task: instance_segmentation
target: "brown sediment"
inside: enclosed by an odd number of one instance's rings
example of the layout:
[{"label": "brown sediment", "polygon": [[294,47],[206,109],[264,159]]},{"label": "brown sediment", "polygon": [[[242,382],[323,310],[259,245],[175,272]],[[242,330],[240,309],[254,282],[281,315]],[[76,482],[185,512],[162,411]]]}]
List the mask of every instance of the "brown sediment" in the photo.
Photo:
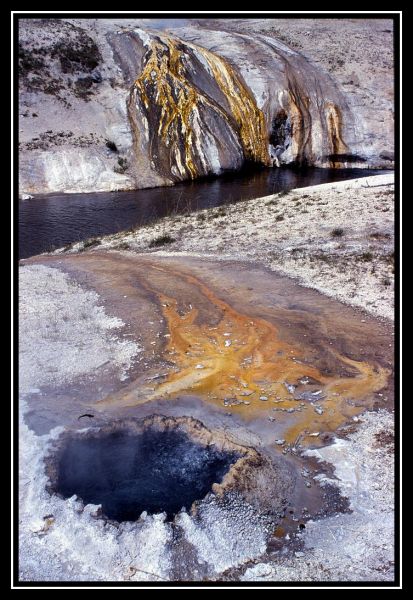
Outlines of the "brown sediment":
[{"label": "brown sediment", "polygon": [[[167,325],[169,335],[162,355],[177,367],[152,393],[145,394],[132,383],[129,389],[106,399],[102,403],[128,406],[161,398],[175,398],[180,395],[199,395],[209,402],[221,406],[226,403],[230,406],[230,410],[249,420],[273,409],[294,409],[294,414],[276,411],[277,418],[286,422],[285,439],[292,443],[301,432],[334,431],[349,418],[361,412],[372,403],[371,394],[385,387],[388,375],[388,369],[363,361],[355,361],[330,348],[341,368],[341,373],[326,375],[318,366],[305,363],[302,349],[281,339],[277,327],[267,320],[250,316],[237,310],[221,299],[202,280],[170,266],[148,265],[150,270],[154,270],[198,292],[196,297],[201,305],[206,303],[217,321],[212,323],[199,318],[201,306],[192,306],[185,313],[180,308],[180,300],[157,290],[151,283],[150,273],[142,284],[157,296]],[[305,376],[317,381],[324,397],[319,403],[315,395],[313,404],[306,402],[303,408],[285,385],[297,385]],[[317,406],[323,410],[322,415],[315,412]],[[347,376],[341,374],[347,368]]]},{"label": "brown sediment", "polygon": [[313,405],[309,403],[291,418],[291,413],[282,413],[282,419],[293,422],[286,427],[285,440],[293,443],[297,436],[305,430],[308,434],[321,431],[334,431],[350,417],[358,414],[367,407],[365,403],[357,403],[385,386],[388,374],[387,370],[362,361],[355,361],[335,353],[338,361],[354,369],[355,375],[347,377],[325,375],[316,367],[302,362],[302,352],[300,348],[281,341],[277,328],[268,321],[242,314],[217,297],[209,287],[195,277],[170,268],[162,269],[158,266],[151,266],[158,270],[164,270],[165,274],[184,281],[190,286],[198,289],[206,302],[210,303],[219,317],[217,324],[212,327],[207,323],[198,322],[199,311],[195,306],[183,315],[178,311],[179,299],[157,292],[167,324],[169,338],[164,351],[164,357],[173,362],[178,369],[158,385],[153,393],[142,397],[140,390],[131,389],[118,396],[104,400],[102,404],[113,403],[128,406],[161,398],[171,398],[187,394],[202,395],[207,401],[221,406],[227,402],[232,411],[247,419],[256,417],[274,407],[274,399],[278,409],[297,409],[299,403],[287,389],[285,384],[296,385],[304,376],[318,381],[325,397],[317,406],[322,407],[323,414],[315,414]]},{"label": "brown sediment", "polygon": [[[330,146],[330,154],[337,157],[339,160],[339,155],[348,153],[348,147],[343,140],[342,131],[343,124],[342,123],[342,116],[339,107],[333,103],[329,102],[325,104],[325,112],[327,127],[328,139]],[[336,160],[334,161],[330,161],[333,168],[337,168],[343,166],[341,161]]]},{"label": "brown sediment", "polygon": [[310,100],[304,93],[299,84],[293,71],[286,60],[284,61],[286,74],[288,83],[288,100],[289,104],[288,111],[291,124],[292,152],[293,160],[299,163],[311,162],[312,154],[312,144],[311,140],[312,128],[312,120],[311,113],[309,108]]}]

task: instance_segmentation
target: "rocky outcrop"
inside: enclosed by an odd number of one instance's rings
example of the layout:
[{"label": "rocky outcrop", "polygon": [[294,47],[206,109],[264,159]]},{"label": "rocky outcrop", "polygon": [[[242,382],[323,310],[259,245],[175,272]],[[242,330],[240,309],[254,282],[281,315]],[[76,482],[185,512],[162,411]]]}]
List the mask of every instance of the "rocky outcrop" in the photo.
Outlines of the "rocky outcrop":
[{"label": "rocky outcrop", "polygon": [[[146,48],[142,71],[132,87],[131,102],[137,113],[136,121],[146,128],[137,135],[151,145],[150,151],[157,171],[174,180],[186,179],[239,167],[245,161],[277,166],[294,163],[322,166],[347,166],[351,153],[353,161],[364,162],[364,157],[356,157],[357,145],[353,116],[343,96],[327,74],[309,64],[303,57],[283,44],[266,36],[252,36],[186,28],[179,35],[198,43],[181,40],[170,35],[152,34],[139,30],[134,30]],[[152,132],[153,139],[149,142],[148,131]]]},{"label": "rocky outcrop", "polygon": [[[364,105],[362,119],[356,105],[328,70],[277,37],[267,25],[273,20],[264,20],[261,33],[256,33],[256,20],[248,27],[235,21],[199,22],[190,21],[175,30],[151,29],[151,22],[117,20],[75,21],[77,20],[22,20],[19,58],[21,107],[20,112],[20,190],[25,193],[60,191],[97,191],[151,187],[239,169],[246,163],[277,167],[294,163],[323,167],[392,167],[391,126],[380,130],[373,127],[374,135],[366,139],[366,115],[373,122]],[[368,43],[375,45],[377,39],[370,36]]]}]

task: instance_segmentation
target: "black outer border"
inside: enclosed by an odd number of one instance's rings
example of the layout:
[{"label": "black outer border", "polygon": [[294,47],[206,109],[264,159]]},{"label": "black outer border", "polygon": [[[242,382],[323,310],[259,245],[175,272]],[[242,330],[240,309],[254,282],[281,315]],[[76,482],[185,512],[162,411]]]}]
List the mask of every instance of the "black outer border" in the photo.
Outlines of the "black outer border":
[{"label": "black outer border", "polygon": [[[400,588],[400,433],[399,429],[400,409],[400,350],[400,257],[399,253],[400,197],[400,36],[401,13],[397,12],[390,13],[354,12],[305,13],[301,12],[282,13],[268,12],[235,13],[222,11],[214,13],[170,13],[166,12],[144,13],[99,13],[95,12],[87,13],[42,12],[13,14],[13,38],[14,62],[12,66],[14,79],[13,98],[14,115],[13,124],[15,136],[13,151],[14,166],[13,179],[13,271],[14,277],[13,288],[15,303],[13,317],[13,338],[15,351],[14,356],[13,382],[15,393],[13,397],[13,419],[14,427],[13,450],[14,467],[13,480],[13,577],[12,588],[124,588],[152,588],[165,589],[178,587],[191,588],[248,588],[252,587],[265,588]],[[312,19],[339,18],[352,19],[385,19],[393,21],[394,32],[393,39],[394,59],[395,169],[395,327],[394,349],[395,369],[395,545],[395,580],[391,582],[366,581],[344,582],[337,581],[321,582],[288,582],[284,581],[264,582],[203,582],[173,581],[163,584],[156,582],[142,582],[142,586],[134,582],[106,581],[72,581],[68,582],[40,581],[19,581],[18,546],[18,410],[17,392],[18,388],[18,320],[17,313],[18,283],[18,171],[18,86],[17,82],[18,48],[18,20],[31,18],[75,18],[79,19],[112,18],[154,18],[222,19],[229,18],[246,19],[259,18]]]}]

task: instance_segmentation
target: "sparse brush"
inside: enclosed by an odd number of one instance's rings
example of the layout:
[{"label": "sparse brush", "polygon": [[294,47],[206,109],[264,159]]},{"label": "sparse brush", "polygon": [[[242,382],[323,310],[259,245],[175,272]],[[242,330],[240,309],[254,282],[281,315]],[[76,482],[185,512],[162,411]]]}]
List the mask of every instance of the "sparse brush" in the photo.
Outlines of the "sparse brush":
[{"label": "sparse brush", "polygon": [[90,248],[101,244],[101,240],[97,238],[91,238],[83,242],[83,249]]},{"label": "sparse brush", "polygon": [[149,244],[149,248],[159,247],[168,244],[170,244],[176,241],[174,238],[167,234],[166,234],[164,235],[163,235],[153,239]]},{"label": "sparse brush", "polygon": [[106,140],[106,145],[108,149],[114,152],[118,152],[118,149],[116,145],[113,141],[109,140]]},{"label": "sparse brush", "polygon": [[371,252],[367,251],[365,252],[364,252],[359,256],[360,260],[364,262],[368,262],[372,260],[373,259],[373,255]]},{"label": "sparse brush", "polygon": [[126,250],[130,249],[130,247],[129,243],[125,242],[122,242],[115,246],[115,249],[120,250]]}]

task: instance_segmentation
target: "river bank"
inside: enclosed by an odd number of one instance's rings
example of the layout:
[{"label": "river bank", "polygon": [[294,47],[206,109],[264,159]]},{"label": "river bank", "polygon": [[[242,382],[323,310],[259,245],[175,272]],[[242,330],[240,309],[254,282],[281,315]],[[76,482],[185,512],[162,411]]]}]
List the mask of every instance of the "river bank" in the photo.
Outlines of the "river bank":
[{"label": "river bank", "polygon": [[329,296],[378,316],[392,319],[394,288],[394,175],[388,174],[303,188],[247,201],[237,205],[229,205],[188,214],[170,216],[154,224],[109,236],[92,239],[55,252],[78,252],[95,248],[131,252],[159,252],[207,255],[221,259],[235,259],[256,262],[294,278],[303,285],[316,289]]}]

